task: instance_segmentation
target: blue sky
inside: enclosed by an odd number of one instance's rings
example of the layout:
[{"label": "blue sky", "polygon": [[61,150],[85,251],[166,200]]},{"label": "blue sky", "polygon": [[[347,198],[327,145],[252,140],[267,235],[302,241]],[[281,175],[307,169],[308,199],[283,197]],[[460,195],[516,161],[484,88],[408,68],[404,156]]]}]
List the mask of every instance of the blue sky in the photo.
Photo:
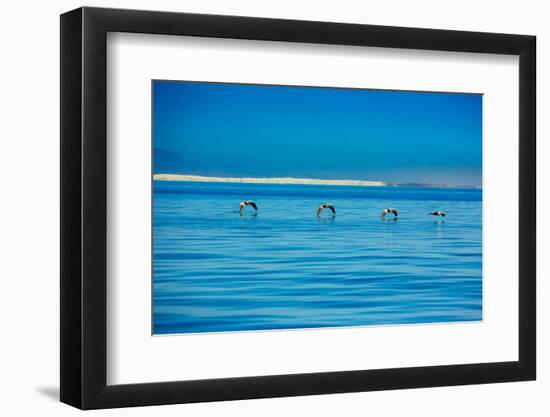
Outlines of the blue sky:
[{"label": "blue sky", "polygon": [[236,177],[292,177],[334,179],[357,179],[456,185],[481,185],[482,159],[482,95],[371,90],[162,81],[153,81],[153,113],[154,173],[182,173],[198,175]]}]

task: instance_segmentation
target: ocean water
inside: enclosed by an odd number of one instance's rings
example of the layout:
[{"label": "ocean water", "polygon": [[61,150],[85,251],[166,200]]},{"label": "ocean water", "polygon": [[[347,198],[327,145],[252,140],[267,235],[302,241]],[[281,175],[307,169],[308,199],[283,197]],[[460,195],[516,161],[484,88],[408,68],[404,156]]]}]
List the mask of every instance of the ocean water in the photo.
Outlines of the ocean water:
[{"label": "ocean water", "polygon": [[[154,181],[153,226],[153,334],[165,334],[404,324],[477,321],[482,319],[482,191],[478,189],[249,184]],[[249,206],[242,217],[239,213],[239,202],[248,199],[255,200],[259,209],[256,216]],[[325,202],[333,203],[337,211],[333,219],[325,209],[320,219],[316,215],[317,206]],[[399,212],[398,220],[380,218],[381,209],[394,206]],[[428,216],[429,211],[442,210],[448,214],[444,219]]]}]

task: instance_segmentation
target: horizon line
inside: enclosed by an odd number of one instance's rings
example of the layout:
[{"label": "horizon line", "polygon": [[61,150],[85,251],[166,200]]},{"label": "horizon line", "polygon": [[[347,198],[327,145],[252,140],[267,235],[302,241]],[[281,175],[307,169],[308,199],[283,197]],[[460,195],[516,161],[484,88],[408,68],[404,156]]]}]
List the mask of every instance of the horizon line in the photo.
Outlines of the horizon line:
[{"label": "horizon line", "polygon": [[176,181],[199,182],[214,182],[237,183],[264,184],[288,184],[311,185],[360,186],[376,187],[391,186],[420,186],[431,187],[454,188],[470,188],[481,189],[481,186],[471,185],[457,185],[435,184],[430,184],[411,182],[393,182],[366,180],[338,179],[318,179],[306,178],[284,177],[228,177],[204,176],[184,174],[157,173],[153,175],[153,180],[160,181]]}]

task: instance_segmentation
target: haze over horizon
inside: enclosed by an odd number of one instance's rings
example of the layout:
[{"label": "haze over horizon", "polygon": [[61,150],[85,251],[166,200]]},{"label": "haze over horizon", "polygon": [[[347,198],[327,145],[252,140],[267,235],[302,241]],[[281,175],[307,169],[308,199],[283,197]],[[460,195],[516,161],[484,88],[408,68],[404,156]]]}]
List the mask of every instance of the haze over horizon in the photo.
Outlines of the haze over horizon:
[{"label": "haze over horizon", "polygon": [[454,186],[480,186],[482,167],[482,95],[326,88],[160,81],[153,81],[154,173],[240,178],[264,178],[285,177],[340,180],[358,180],[409,183],[440,184]]}]

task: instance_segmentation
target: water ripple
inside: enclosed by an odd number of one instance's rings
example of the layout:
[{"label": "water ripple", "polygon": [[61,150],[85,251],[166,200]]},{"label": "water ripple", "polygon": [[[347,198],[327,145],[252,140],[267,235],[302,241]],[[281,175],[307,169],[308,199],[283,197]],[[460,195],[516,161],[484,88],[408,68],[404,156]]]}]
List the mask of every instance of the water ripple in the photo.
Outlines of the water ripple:
[{"label": "water ripple", "polygon": [[[155,334],[224,331],[231,331],[464,321],[480,320],[482,316],[482,225],[481,190],[385,187],[342,187],[239,184],[167,183],[155,184],[153,253],[154,257],[154,330]],[[245,199],[254,199],[260,207],[257,217],[239,216],[238,203]],[[337,217],[319,219],[314,215],[318,204],[329,201],[336,206]],[[379,215],[382,207],[398,207],[400,214],[398,221],[381,221]],[[435,220],[426,214],[439,208],[449,214],[444,220]]]}]

